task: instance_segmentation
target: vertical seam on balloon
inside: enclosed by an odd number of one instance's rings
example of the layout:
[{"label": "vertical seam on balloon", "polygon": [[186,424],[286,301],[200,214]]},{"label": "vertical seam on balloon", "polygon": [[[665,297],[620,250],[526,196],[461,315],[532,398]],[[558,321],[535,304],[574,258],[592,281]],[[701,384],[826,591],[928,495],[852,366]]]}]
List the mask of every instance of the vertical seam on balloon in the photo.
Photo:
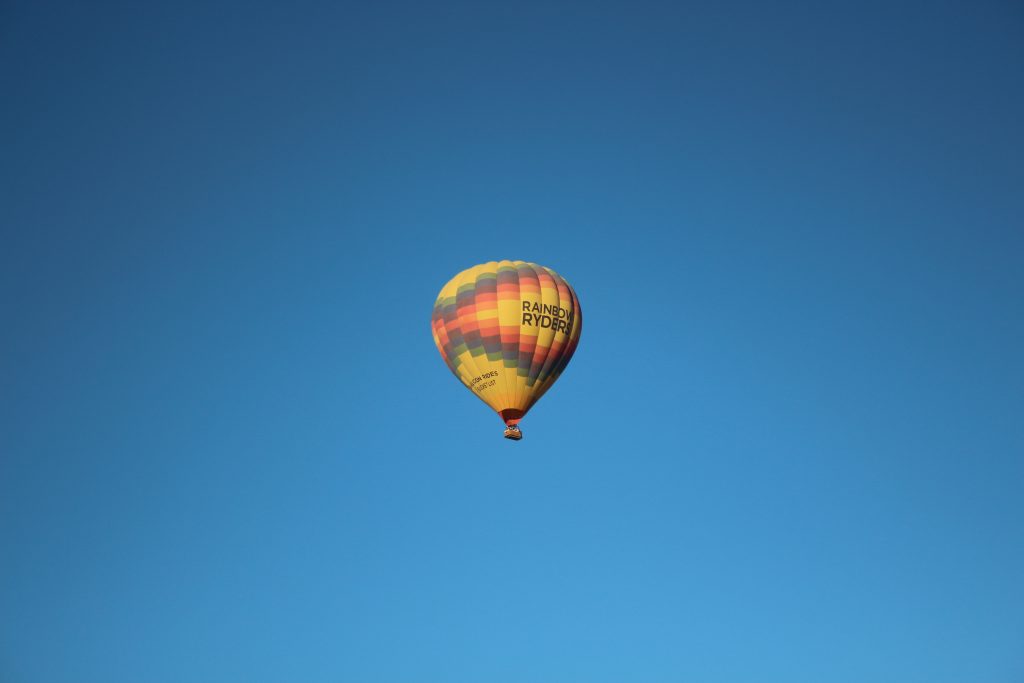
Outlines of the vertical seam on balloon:
[{"label": "vertical seam on balloon", "polygon": [[[565,340],[560,349],[557,356],[551,359],[550,354],[545,362],[546,372],[542,368],[543,378],[540,382],[540,388],[535,396],[534,403],[540,400],[558,378],[562,370],[571,358],[571,354],[575,352],[572,347],[573,335],[570,333],[565,335]],[[573,307],[574,321],[577,314],[578,301],[574,291],[565,279],[550,269],[547,269],[552,278],[564,288],[570,299],[570,303]],[[561,293],[559,293],[559,307],[561,303]],[[547,364],[550,359],[550,365]],[[574,323],[574,331],[576,326]]]},{"label": "vertical seam on balloon", "polygon": [[[544,378],[538,378],[543,384],[549,378],[569,339],[569,335],[565,335],[566,341],[558,351],[558,356],[552,356],[558,332],[556,330],[552,335],[552,343],[546,356],[545,361],[541,369],[541,374]],[[554,284],[556,296],[556,306],[561,309],[561,289],[558,282],[561,281],[562,286],[567,288],[565,283],[559,275],[549,268],[545,267]],[[552,328],[554,329],[554,322],[555,316],[552,316]]]},{"label": "vertical seam on balloon", "polygon": [[516,293],[517,308],[516,309],[516,325],[517,332],[515,366],[513,369],[513,383],[514,395],[511,407],[517,410],[521,411],[521,396],[520,385],[525,383],[520,381],[518,370],[519,362],[523,340],[521,307],[522,297],[522,285],[520,280],[519,267],[520,261],[512,261],[512,267],[515,273]]},{"label": "vertical seam on balloon", "polygon": [[574,324],[571,333],[567,335],[565,345],[560,355],[551,368],[546,379],[546,385],[538,397],[542,397],[560,377],[575,353],[582,328],[582,312],[577,295],[572,287],[561,275],[557,276],[562,282],[570,296],[573,308],[573,320]]},{"label": "vertical seam on balloon", "polygon": [[514,396],[512,406],[515,410],[520,411],[521,397],[521,383],[518,372],[518,365],[523,338],[521,320],[522,322],[522,291],[519,270],[519,266],[517,261],[512,261],[512,268],[515,274],[515,287],[516,291],[515,298],[516,303],[515,316],[516,341],[515,356],[515,362],[512,375]]},{"label": "vertical seam on balloon", "polygon": [[[550,342],[544,352],[544,357],[540,363],[534,385],[534,393],[540,390],[543,384],[541,377],[543,370],[554,344],[554,334],[553,332]],[[540,282],[540,273],[537,268],[543,269],[546,275],[552,276],[546,267],[535,264],[531,264],[538,276],[538,282]],[[560,301],[560,296],[556,283],[554,289],[556,302]],[[540,287],[541,295],[541,302],[543,306],[543,286]],[[531,405],[536,402],[536,400],[532,400]]]},{"label": "vertical seam on balloon", "polygon": [[[527,371],[527,383],[531,399],[535,390],[536,384],[534,380],[533,369],[536,363],[538,348],[540,345],[540,331],[538,328],[538,333],[535,341],[534,350],[531,356],[530,365]],[[537,283],[537,292],[536,294],[541,304],[543,300],[543,291],[541,285],[539,272],[533,263],[527,262],[526,266],[534,272],[534,277]]]},{"label": "vertical seam on balloon", "polygon": [[[554,361],[551,357],[555,343],[555,335],[558,333],[553,333],[551,343],[546,352],[545,357],[538,372],[537,379],[537,390],[535,393],[534,404],[547,392],[546,385],[550,372],[544,372],[549,362],[553,363]],[[549,276],[553,283],[558,307],[561,307],[561,293],[558,286],[558,276],[547,267],[541,266]]]},{"label": "vertical seam on balloon", "polygon": [[[478,283],[481,275],[488,274],[493,270],[494,278],[494,311],[496,315],[495,319],[497,327],[497,340],[496,349],[498,366],[504,380],[503,363],[503,358],[501,338],[501,332],[500,305],[497,288],[497,279],[500,268],[500,262],[494,261],[486,263],[486,266],[477,277]],[[498,407],[488,400],[488,405],[500,415],[503,401],[497,401]],[[478,305],[475,312],[479,329],[482,322],[480,307]],[[485,354],[493,368],[493,362],[488,354],[486,342],[483,341],[483,335],[481,335]]]},{"label": "vertical seam on balloon", "polygon": [[519,375],[517,361],[517,391],[521,383],[521,392],[517,393],[515,408],[525,414],[532,392],[532,386],[528,385],[532,365],[536,350],[538,335],[524,335],[521,312],[521,304],[525,296],[523,289],[523,274],[520,269],[532,273],[532,280],[539,286],[536,272],[528,262],[517,261],[517,270],[519,276],[520,330],[520,359],[523,359],[523,349],[524,337],[532,339],[533,344],[529,351],[529,355],[524,365],[522,379]]},{"label": "vertical seam on balloon", "polygon": [[[470,278],[469,274],[480,266],[473,266],[457,275],[456,290],[456,298],[459,289],[464,282],[468,282]],[[475,358],[470,350],[468,341],[466,345],[468,355],[467,364],[471,365],[472,371],[471,373],[472,377],[476,377],[482,374],[476,363]],[[484,397],[474,389],[470,384],[467,388],[484,403],[491,407]],[[459,320],[460,329],[463,333],[463,339],[465,339],[461,316],[458,315],[458,308],[456,304],[456,315]],[[475,283],[476,275],[472,274],[472,279],[474,287],[474,303],[475,301]]]},{"label": "vertical seam on balloon", "polygon": [[[508,377],[508,371],[511,370],[511,377],[509,380],[510,390],[508,396],[508,408],[513,409],[517,407],[516,401],[517,389],[517,385],[516,368],[518,364],[518,354],[520,334],[518,323],[518,318],[513,317],[513,322],[515,326],[515,352],[512,367],[506,367],[504,356],[504,344],[503,347],[503,370]],[[516,269],[514,261],[508,260],[503,261],[514,274],[515,294],[515,299],[518,300],[518,293],[519,289],[518,280],[518,272]]]},{"label": "vertical seam on balloon", "polygon": [[504,387],[502,399],[497,410],[500,416],[508,397],[508,388],[507,377],[504,366],[504,347],[502,335],[501,304],[501,298],[499,290],[499,277],[503,261],[497,261],[494,269],[495,275],[495,311],[497,315],[498,349],[498,360],[500,371],[501,381]]},{"label": "vertical seam on balloon", "polygon": [[[502,357],[502,375],[506,385],[505,400],[505,409],[516,408],[515,396],[516,392],[516,383],[514,375],[515,368],[513,367],[512,379],[509,378],[509,369],[506,365],[505,358],[505,344],[503,336],[502,327],[505,327],[501,318],[501,306],[502,300],[500,292],[498,292],[499,339],[501,339]],[[514,270],[514,265],[512,261],[506,260],[502,260],[499,264],[496,274],[500,277],[501,269],[503,265],[508,269]],[[518,325],[517,328],[515,345],[517,350],[519,345],[518,330]],[[516,287],[518,292],[518,276],[516,276]],[[500,283],[496,285],[500,287]]]},{"label": "vertical seam on balloon", "polygon": [[502,398],[497,409],[500,416],[501,410],[505,410],[505,404],[507,401],[508,389],[507,376],[504,370],[504,346],[502,334],[501,305],[501,296],[499,291],[501,266],[504,260],[496,262],[495,270],[495,306],[498,340],[498,359],[500,376],[503,387],[502,394]]}]

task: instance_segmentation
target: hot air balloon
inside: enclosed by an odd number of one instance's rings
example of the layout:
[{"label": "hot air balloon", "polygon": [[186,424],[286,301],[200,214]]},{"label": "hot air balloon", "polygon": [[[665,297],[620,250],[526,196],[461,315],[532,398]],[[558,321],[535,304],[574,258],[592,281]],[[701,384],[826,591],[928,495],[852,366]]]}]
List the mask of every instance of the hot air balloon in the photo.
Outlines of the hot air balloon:
[{"label": "hot air balloon", "polygon": [[551,269],[529,262],[505,260],[477,265],[458,274],[443,287],[433,307],[432,332],[438,350],[451,371],[471,391],[499,414],[506,426],[504,437],[515,440],[523,438],[518,423],[559,377],[575,352],[582,328],[582,314],[575,292],[565,280]]}]

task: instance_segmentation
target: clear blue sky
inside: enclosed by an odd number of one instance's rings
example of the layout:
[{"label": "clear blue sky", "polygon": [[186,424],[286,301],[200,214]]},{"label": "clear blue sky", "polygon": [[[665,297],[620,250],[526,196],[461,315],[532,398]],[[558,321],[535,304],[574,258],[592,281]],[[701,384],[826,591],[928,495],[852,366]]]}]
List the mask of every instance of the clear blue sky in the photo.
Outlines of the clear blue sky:
[{"label": "clear blue sky", "polygon": [[[12,2],[0,7],[0,304],[0,679],[5,683],[526,683],[545,682],[1016,683],[1024,679],[1024,12],[1018,2],[906,3],[122,3]],[[586,318],[580,349],[559,383],[524,421],[521,444],[501,439],[501,422],[451,376],[430,340],[429,314],[440,285],[465,266],[506,257],[552,266],[577,288]]]}]

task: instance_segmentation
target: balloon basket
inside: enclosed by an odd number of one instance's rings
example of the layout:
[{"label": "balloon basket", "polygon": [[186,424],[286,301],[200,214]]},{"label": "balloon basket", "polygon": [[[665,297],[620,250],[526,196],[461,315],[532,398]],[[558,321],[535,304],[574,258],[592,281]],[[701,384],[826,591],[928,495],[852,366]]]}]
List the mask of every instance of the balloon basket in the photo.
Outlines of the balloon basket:
[{"label": "balloon basket", "polygon": [[522,439],[522,433],[520,429],[516,426],[509,426],[505,429],[504,436],[505,438],[517,441]]}]

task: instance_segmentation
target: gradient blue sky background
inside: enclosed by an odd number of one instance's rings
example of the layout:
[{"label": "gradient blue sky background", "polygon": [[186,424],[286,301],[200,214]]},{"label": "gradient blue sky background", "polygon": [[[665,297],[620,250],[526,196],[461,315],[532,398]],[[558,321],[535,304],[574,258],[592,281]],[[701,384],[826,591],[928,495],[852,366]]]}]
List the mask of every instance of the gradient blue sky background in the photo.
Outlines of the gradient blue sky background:
[{"label": "gradient blue sky background", "polygon": [[[0,679],[6,683],[353,682],[1018,682],[1024,679],[1024,87],[1024,14],[1019,3],[138,3],[115,5],[31,1],[0,7],[2,374],[0,384]],[[429,312],[441,284],[468,265],[507,257],[553,266],[577,288],[586,318],[580,350],[559,383],[524,421],[524,442],[502,440],[500,421],[449,375],[429,336]]]}]

